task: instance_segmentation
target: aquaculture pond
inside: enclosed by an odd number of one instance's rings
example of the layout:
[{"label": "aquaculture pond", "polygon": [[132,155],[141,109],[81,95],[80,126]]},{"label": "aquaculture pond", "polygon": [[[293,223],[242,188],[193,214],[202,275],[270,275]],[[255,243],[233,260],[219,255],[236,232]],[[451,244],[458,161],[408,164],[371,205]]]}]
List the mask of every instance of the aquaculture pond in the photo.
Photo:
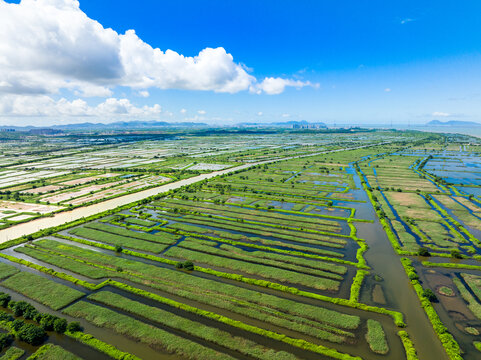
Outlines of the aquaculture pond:
[{"label": "aquaculture pond", "polygon": [[[174,167],[218,172],[165,185],[164,191],[152,189],[149,197],[136,193],[131,203],[120,198],[97,214],[29,236],[4,244],[0,251],[0,325],[7,341],[2,352],[17,352],[22,359],[36,353],[37,358],[132,359],[424,359],[476,359],[480,328],[481,269],[478,265],[481,203],[476,198],[458,190],[462,183],[449,181],[439,175],[443,172],[459,173],[459,162],[476,163],[477,153],[464,146],[464,137],[448,139],[459,142],[458,151],[446,147],[447,137],[419,133],[389,134],[385,137],[370,136],[332,139],[320,137],[314,147],[288,143],[269,146],[266,139],[233,145],[232,152],[224,143],[192,153],[193,159],[163,159]],[[132,150],[141,158],[149,158],[140,147],[128,145],[100,151],[99,158]],[[81,191],[82,176],[101,176],[98,170],[68,179]],[[66,189],[49,189],[51,196],[64,196],[58,204],[69,201]],[[130,179],[110,168],[105,178]],[[185,148],[195,149],[191,139]],[[147,142],[149,149],[161,149]],[[247,164],[233,168],[239,162]]]},{"label": "aquaculture pond", "polygon": [[[356,168],[384,229],[393,247],[399,255],[404,257],[402,261],[406,271],[435,330],[444,343],[447,354],[453,359],[475,359],[480,358],[478,336],[481,329],[480,263],[481,255],[481,204],[475,187],[480,179],[479,165],[481,158],[477,146],[473,149],[465,143],[461,146],[447,145],[434,149],[425,148],[411,149],[374,156],[356,163]],[[467,141],[462,136],[450,138],[451,143]],[[377,289],[377,298],[384,300]]]}]

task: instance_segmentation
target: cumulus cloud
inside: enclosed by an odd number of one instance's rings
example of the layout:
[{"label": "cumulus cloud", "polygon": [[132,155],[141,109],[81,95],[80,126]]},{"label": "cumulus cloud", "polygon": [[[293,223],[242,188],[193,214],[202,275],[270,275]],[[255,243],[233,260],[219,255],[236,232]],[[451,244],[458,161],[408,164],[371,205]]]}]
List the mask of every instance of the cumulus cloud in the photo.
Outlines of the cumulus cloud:
[{"label": "cumulus cloud", "polygon": [[138,96],[146,98],[150,96],[150,93],[148,91],[144,90],[138,92]]},{"label": "cumulus cloud", "polygon": [[442,112],[434,112],[433,111],[432,116],[437,117],[448,117],[452,115],[450,113]]},{"label": "cumulus cloud", "polygon": [[263,116],[263,112],[259,112],[258,111],[257,116]]},{"label": "cumulus cloud", "polygon": [[391,92],[391,89],[389,88],[385,88],[384,91],[387,92]]},{"label": "cumulus cloud", "polygon": [[261,83],[255,84],[250,88],[252,92],[259,93],[265,92],[266,94],[273,95],[279,94],[283,92],[286,87],[292,87],[301,88],[306,86],[319,87],[319,84],[314,84],[309,81],[304,82],[299,80],[286,79],[278,77],[266,77]]},{"label": "cumulus cloud", "polygon": [[138,37],[134,30],[128,30],[122,35],[109,28],[105,28],[98,22],[88,17],[79,7],[79,0],[23,0],[18,4],[10,3],[0,0],[0,86],[0,94],[50,94],[57,93],[62,89],[68,89],[81,96],[96,96],[105,97],[112,96],[111,89],[117,86],[125,86],[144,91],[149,88],[172,89],[205,90],[217,92],[234,93],[249,89],[255,93],[279,94],[288,86],[298,87],[313,86],[312,83],[280,78],[266,78],[259,84],[255,77],[248,73],[248,68],[234,61],[233,56],[223,48],[205,48],[193,57],[185,56],[172,50],[162,50],[151,46]]},{"label": "cumulus cloud", "polygon": [[204,110],[198,110],[197,113],[201,115],[205,115],[206,113],[206,111]]},{"label": "cumulus cloud", "polygon": [[85,100],[77,99],[69,101],[63,97],[57,101],[46,95],[33,96],[23,95],[7,95],[0,98],[0,113],[3,116],[31,116],[40,117],[45,116],[68,117],[82,117],[87,116],[104,117],[116,117],[121,116],[141,118],[158,116],[162,111],[161,106],[157,104],[150,106],[136,107],[127,99],[109,98],[96,106],[89,106]]},{"label": "cumulus cloud", "polygon": [[186,114],[187,112],[187,110],[185,109],[181,109],[180,112],[182,114]]}]

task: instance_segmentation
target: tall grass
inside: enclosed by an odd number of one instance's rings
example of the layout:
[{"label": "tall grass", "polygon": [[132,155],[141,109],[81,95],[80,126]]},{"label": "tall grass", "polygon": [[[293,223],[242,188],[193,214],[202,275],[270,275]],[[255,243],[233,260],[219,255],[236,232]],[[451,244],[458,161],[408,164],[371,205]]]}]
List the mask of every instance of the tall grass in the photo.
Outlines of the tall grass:
[{"label": "tall grass", "polygon": [[366,339],[372,351],[379,354],[388,354],[389,348],[384,331],[381,324],[377,321],[372,319],[367,319],[367,328]]},{"label": "tall grass", "polygon": [[51,308],[57,310],[65,306],[86,294],[69,287],[32,273],[26,272],[21,272],[14,275],[2,282],[2,286],[18,292]]},{"label": "tall grass", "polygon": [[143,317],[168,326],[186,333],[239,352],[257,359],[275,359],[279,357],[283,359],[297,359],[294,355],[282,352],[281,354],[272,349],[266,348],[250,340],[236,336],[234,336],[227,332],[213,327],[204,325],[167,311],[140,303],[111,292],[101,291],[89,296],[89,299],[99,302],[110,307],[117,308],[135,315]]}]

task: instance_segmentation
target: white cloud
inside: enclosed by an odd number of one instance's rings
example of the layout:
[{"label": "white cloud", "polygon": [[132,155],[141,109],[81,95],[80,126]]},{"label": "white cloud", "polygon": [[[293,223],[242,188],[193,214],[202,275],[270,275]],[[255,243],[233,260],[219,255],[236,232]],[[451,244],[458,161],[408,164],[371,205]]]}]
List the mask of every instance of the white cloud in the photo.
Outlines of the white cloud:
[{"label": "white cloud", "polygon": [[185,109],[181,109],[180,112],[182,114],[186,114],[187,112],[187,110]]},{"label": "white cloud", "polygon": [[387,92],[391,92],[391,89],[389,88],[385,88],[384,91]]},{"label": "white cloud", "polygon": [[257,116],[263,116],[263,112],[259,112],[258,111]]},{"label": "white cloud", "polygon": [[415,21],[415,19],[409,18],[404,18],[406,19],[402,19],[400,22],[400,24],[404,24]]},{"label": "white cloud", "polygon": [[83,84],[80,90],[75,90],[74,93],[76,96],[89,97],[108,97],[112,96],[113,93],[109,88],[92,84]]},{"label": "white cloud", "polygon": [[201,115],[205,115],[206,113],[206,111],[204,110],[198,110],[197,113]]},{"label": "white cloud", "polygon": [[109,98],[96,106],[89,106],[86,101],[79,99],[69,101],[63,97],[56,101],[50,97],[45,95],[34,96],[22,95],[7,95],[0,98],[0,113],[3,116],[29,116],[40,117],[44,116],[67,117],[80,117],[87,116],[104,117],[121,116],[141,118],[157,117],[162,111],[161,106],[157,104],[150,106],[136,107],[127,99],[123,99]]},{"label": "white cloud", "polygon": [[0,93],[17,94],[55,94],[61,89],[71,90],[80,96],[112,96],[111,89],[117,86],[126,86],[143,90],[153,87],[163,89],[183,89],[233,93],[249,89],[270,94],[279,94],[288,86],[299,87],[316,86],[308,82],[277,78],[266,78],[259,84],[253,75],[248,74],[248,68],[241,64],[234,62],[233,56],[222,47],[202,49],[197,56],[188,57],[171,50],[164,51],[153,47],[141,40],[133,29],[120,34],[110,28],[106,29],[98,22],[88,17],[80,8],[78,0],[23,0],[18,4],[10,3],[0,0],[0,76]]},{"label": "white cloud", "polygon": [[287,118],[291,116],[289,115],[291,114],[285,113],[281,115],[283,118]]},{"label": "white cloud", "polygon": [[432,116],[437,117],[448,117],[452,115],[450,113],[442,112],[434,112],[433,111]]},{"label": "white cloud", "polygon": [[282,93],[286,87],[292,87],[301,88],[307,86],[311,86],[317,88],[319,87],[319,84],[314,84],[309,81],[304,82],[299,80],[286,79],[277,77],[278,78],[270,77],[266,77],[262,82],[251,86],[251,91],[257,93],[265,92],[266,94],[273,95]]},{"label": "white cloud", "polygon": [[138,94],[141,98],[142,97],[146,98],[150,96],[150,93],[148,91],[144,90],[140,91],[139,90]]}]

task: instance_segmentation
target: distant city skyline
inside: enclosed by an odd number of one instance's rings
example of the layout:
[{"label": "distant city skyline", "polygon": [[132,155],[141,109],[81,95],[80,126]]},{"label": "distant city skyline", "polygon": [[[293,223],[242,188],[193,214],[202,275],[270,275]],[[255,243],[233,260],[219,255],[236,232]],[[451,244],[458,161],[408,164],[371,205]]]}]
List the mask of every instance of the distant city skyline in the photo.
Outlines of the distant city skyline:
[{"label": "distant city skyline", "polygon": [[55,124],[149,120],[173,122],[199,122],[222,125],[249,122],[309,121],[348,125],[405,124],[422,125],[433,119],[444,120],[481,121],[481,32],[480,23],[481,3],[473,1],[458,3],[446,1],[407,2],[363,1],[330,2],[308,1],[180,1],[170,2],[148,1],[36,0],[0,1],[0,125],[24,125],[47,126]]}]

